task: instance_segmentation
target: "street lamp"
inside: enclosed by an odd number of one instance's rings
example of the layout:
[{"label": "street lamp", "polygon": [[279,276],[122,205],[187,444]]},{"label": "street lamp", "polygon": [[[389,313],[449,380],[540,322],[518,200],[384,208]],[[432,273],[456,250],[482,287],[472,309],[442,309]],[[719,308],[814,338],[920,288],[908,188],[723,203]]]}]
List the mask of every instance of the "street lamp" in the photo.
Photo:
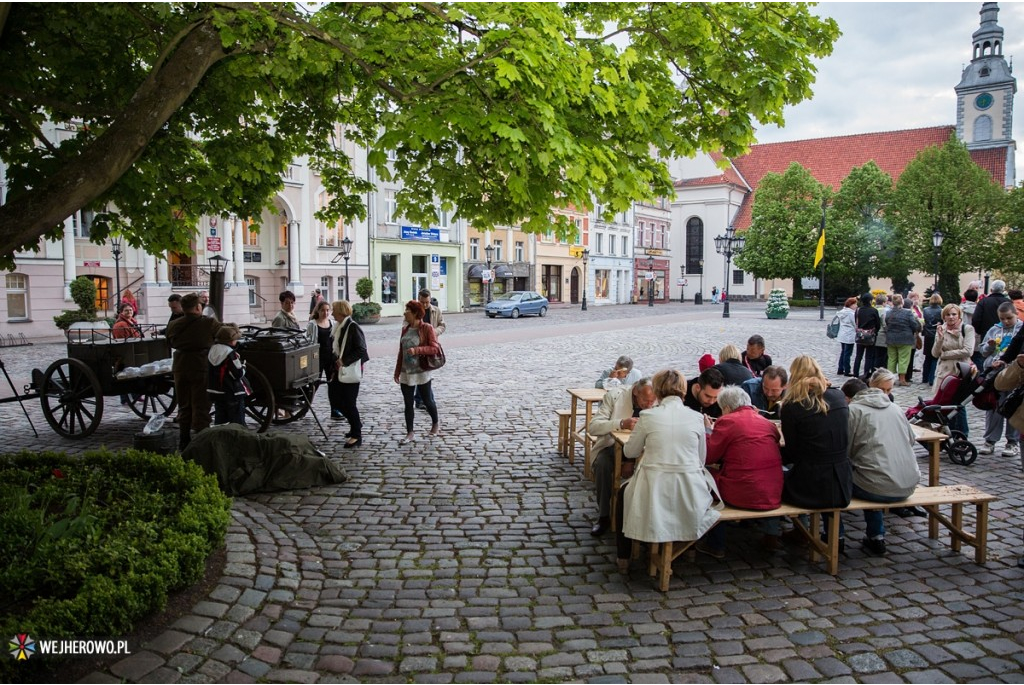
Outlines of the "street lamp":
[{"label": "street lamp", "polygon": [[681,283],[681,291],[680,302],[681,304],[685,302],[685,265],[680,265]]},{"label": "street lamp", "polygon": [[589,248],[584,248],[582,255],[583,265],[583,290],[581,311],[587,311],[587,267],[589,255]]},{"label": "street lamp", "polygon": [[341,242],[341,251],[330,261],[336,264],[340,259],[344,259],[345,265],[345,281],[344,298],[347,302],[349,299],[349,275],[348,264],[351,253],[353,241],[346,236]]},{"label": "street lamp", "polygon": [[944,232],[940,229],[935,229],[932,236],[933,240],[935,268],[933,292],[938,292],[939,268],[939,252],[944,239]]},{"label": "street lamp", "polygon": [[209,304],[214,311],[218,321],[224,321],[223,309],[225,286],[226,267],[229,260],[218,254],[210,257],[209,262],[210,273],[209,292],[210,299]]},{"label": "street lamp", "polygon": [[114,301],[114,309],[116,313],[120,305],[120,274],[119,261],[122,254],[122,237],[110,235],[110,239],[111,252],[115,262],[115,282],[116,291]]},{"label": "street lamp", "polygon": [[653,272],[654,260],[653,256],[648,256],[647,260],[648,274],[648,306],[653,308],[653,299],[654,283]]},{"label": "street lamp", "polygon": [[487,290],[486,303],[490,303],[492,300],[492,291],[493,275],[490,271],[495,248],[490,244],[485,247],[486,263],[489,278],[487,285]]},{"label": "street lamp", "polygon": [[990,285],[991,271],[990,269],[986,269],[984,273],[984,280],[983,293],[988,295]]},{"label": "street lamp", "polygon": [[702,296],[703,288],[703,272],[704,260],[699,258],[698,262],[700,278],[699,279],[699,290],[695,297],[694,305],[703,305],[703,294]]},{"label": "street lamp", "polygon": [[[741,236],[737,236],[734,226],[730,225],[727,229],[725,235],[718,236],[714,239],[716,252],[726,257],[726,269],[724,281],[727,287],[729,281],[729,274],[731,270],[731,261],[733,256],[742,252],[745,244],[745,237]],[[723,314],[723,318],[730,318],[729,306],[731,298],[727,297],[724,303]]]}]

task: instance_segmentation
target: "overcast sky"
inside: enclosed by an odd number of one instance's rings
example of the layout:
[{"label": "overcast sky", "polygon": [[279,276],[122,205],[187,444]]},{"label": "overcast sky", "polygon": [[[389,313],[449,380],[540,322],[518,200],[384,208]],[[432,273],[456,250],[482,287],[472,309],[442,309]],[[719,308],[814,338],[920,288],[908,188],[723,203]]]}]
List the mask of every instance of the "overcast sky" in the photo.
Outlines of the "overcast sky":
[{"label": "overcast sky", "polygon": [[[972,54],[972,34],[980,25],[981,2],[860,3],[824,2],[811,10],[836,20],[842,33],[831,56],[820,61],[812,99],[785,110],[786,128],[764,127],[758,130],[758,142],[778,142],[850,134],[956,124],[956,100],[954,90]],[[1005,30],[1003,54],[1011,64],[1015,56],[1024,66],[1024,3],[999,3],[998,24]],[[1024,181],[1024,130],[1020,107],[1024,92],[1018,92],[1015,101],[1013,131],[1018,144],[1017,181]],[[1024,82],[1018,82],[1018,89],[1024,89]]]}]

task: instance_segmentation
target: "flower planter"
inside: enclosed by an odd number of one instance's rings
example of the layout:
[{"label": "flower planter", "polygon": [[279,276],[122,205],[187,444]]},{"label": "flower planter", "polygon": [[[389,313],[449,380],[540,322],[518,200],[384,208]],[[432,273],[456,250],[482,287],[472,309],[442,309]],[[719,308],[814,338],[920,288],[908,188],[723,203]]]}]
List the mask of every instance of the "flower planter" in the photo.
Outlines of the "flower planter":
[{"label": "flower planter", "polygon": [[788,311],[784,311],[780,312],[766,312],[767,319],[786,319],[788,315]]},{"label": "flower planter", "polygon": [[353,314],[353,319],[357,324],[362,325],[366,325],[375,324],[380,321],[381,315],[379,314],[374,314],[363,316],[357,316]]}]

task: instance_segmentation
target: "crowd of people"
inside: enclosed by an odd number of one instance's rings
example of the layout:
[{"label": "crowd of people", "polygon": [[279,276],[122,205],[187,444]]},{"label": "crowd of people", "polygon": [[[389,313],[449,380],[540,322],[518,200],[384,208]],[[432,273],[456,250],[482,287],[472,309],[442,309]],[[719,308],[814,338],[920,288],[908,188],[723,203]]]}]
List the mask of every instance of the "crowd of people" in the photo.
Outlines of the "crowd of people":
[{"label": "crowd of people", "polygon": [[[627,574],[633,542],[697,541],[696,550],[719,559],[726,556],[726,526],[715,526],[722,503],[741,509],[771,511],[784,503],[811,509],[845,508],[853,497],[893,505],[889,511],[903,517],[926,516],[923,510],[898,504],[913,494],[921,478],[914,450],[916,442],[906,415],[893,399],[893,387],[910,385],[916,351],[924,352],[920,382],[937,387],[959,362],[975,363],[980,373],[989,370],[1000,399],[1024,383],[1024,343],[1018,293],[1004,294],[1004,283],[996,280],[985,297],[969,290],[963,299],[974,307],[943,303],[940,294],[932,294],[922,310],[917,294],[848,298],[838,315],[840,351],[837,376],[849,378],[839,388],[811,355],[798,355],[787,369],[773,364],[762,336],[751,336],[743,353],[733,344],[724,345],[716,358],[706,354],[697,362],[701,373],[690,379],[672,368],[645,377],[625,355],[596,382],[608,390],[587,429],[596,438],[594,468],[598,513],[591,535],[605,535],[615,516],[619,567]],[[1024,427],[1024,407],[1008,419],[993,408],[987,412],[982,454],[992,454],[1005,431],[1004,457],[1019,456],[1019,430]],[[782,533],[780,518],[761,518],[761,546],[771,551],[786,543],[807,544],[805,533],[797,529]],[[881,510],[864,511],[866,534],[860,545],[869,556],[886,555],[884,515]],[[611,511],[615,444],[610,434],[618,429],[633,431],[623,447],[622,484],[616,511]],[[840,520],[840,549],[845,552],[845,528]],[[965,417],[956,424],[967,434]]]}]

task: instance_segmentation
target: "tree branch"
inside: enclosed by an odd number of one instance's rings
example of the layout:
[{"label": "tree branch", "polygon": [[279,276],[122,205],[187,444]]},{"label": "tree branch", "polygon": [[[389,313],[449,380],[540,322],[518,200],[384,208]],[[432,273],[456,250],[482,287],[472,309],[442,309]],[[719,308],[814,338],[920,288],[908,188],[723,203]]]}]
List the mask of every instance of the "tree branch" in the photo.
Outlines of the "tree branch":
[{"label": "tree branch", "polygon": [[39,127],[32,122],[30,118],[9,105],[6,101],[0,100],[0,108],[5,111],[22,124],[22,126],[33,132],[33,137],[41,142],[52,154],[57,155],[59,150],[48,140]]},{"label": "tree branch", "polygon": [[117,110],[90,107],[81,105],[81,103],[72,103],[44,96],[5,87],[0,84],[0,95],[8,99],[19,99],[32,106],[40,106],[59,111],[68,111],[80,116],[97,118],[104,117],[111,117],[117,115]]}]

